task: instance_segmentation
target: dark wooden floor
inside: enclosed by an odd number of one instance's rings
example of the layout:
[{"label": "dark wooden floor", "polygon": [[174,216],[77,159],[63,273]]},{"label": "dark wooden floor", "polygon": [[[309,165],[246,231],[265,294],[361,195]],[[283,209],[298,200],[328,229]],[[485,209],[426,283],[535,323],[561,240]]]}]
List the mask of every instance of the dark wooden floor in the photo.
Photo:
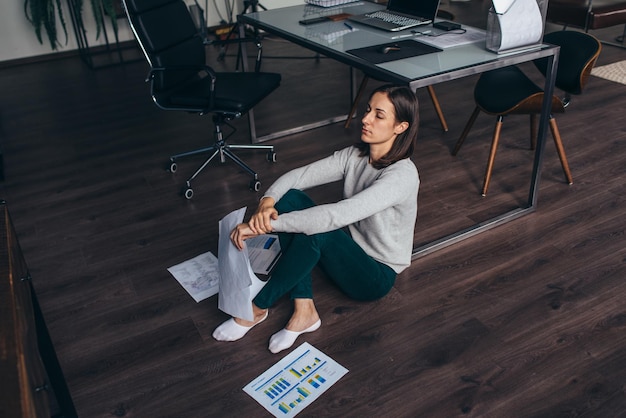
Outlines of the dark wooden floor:
[{"label": "dark wooden floor", "polygon": [[[238,343],[217,343],[210,334],[227,316],[218,310],[216,296],[197,304],[165,269],[208,250],[216,254],[218,219],[240,206],[254,207],[259,195],[247,190],[248,177],[230,164],[210,167],[197,181],[192,202],[178,196],[186,178],[201,161],[181,161],[176,175],[163,170],[169,154],[204,145],[211,119],[159,110],[151,103],[144,80],[147,68],[140,62],[90,72],[77,58],[0,69],[0,137],[4,154],[6,180],[0,184],[0,197],[7,200],[46,320],[80,417],[265,417],[269,414],[241,389],[282,357],[267,351],[268,336],[283,327],[291,312],[286,299],[271,310],[269,319]],[[624,212],[626,169],[626,86],[593,77],[584,95],[575,98],[567,113],[558,116],[575,183],[566,186],[552,143],[548,143],[537,212],[415,261],[401,276],[388,296],[372,304],[349,301],[316,271],[314,289],[323,327],[299,340],[311,343],[349,369],[349,373],[299,416],[424,417],[613,417],[626,416],[626,257]],[[472,110],[473,77],[435,87],[451,129],[442,134],[427,95],[420,91],[422,124],[415,160],[422,179],[415,242],[429,241],[525,202],[533,155],[527,148],[527,118],[507,118],[489,197],[479,195],[494,119],[482,114],[458,158],[449,153]],[[279,55],[313,56],[278,39],[265,40],[265,70],[281,71],[284,81],[280,89],[256,110],[259,130],[265,132],[348,111],[348,69],[329,60],[270,58]],[[267,163],[263,151],[239,154],[258,169],[265,186],[287,170],[323,156],[358,139],[357,122],[347,131],[339,124],[276,140],[278,163]],[[605,46],[598,65],[626,59],[626,51]],[[319,201],[338,198],[339,188],[329,187],[311,192]],[[247,142],[246,121],[242,120],[233,142]],[[601,34],[609,39],[622,29]]]}]

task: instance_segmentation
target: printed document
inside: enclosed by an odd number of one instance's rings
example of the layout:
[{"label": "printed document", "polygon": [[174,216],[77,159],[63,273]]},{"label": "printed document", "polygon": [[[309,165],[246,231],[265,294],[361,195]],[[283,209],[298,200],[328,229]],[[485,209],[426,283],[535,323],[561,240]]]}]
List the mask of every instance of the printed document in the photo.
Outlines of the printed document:
[{"label": "printed document", "polygon": [[319,397],[349,371],[328,356],[308,343],[305,342],[242,389],[276,417],[293,417]]}]

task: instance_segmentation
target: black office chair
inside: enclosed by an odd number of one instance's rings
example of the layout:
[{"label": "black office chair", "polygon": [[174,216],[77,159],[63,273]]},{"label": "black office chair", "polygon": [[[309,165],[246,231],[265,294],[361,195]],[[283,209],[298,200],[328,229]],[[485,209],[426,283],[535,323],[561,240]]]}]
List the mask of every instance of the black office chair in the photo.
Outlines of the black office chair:
[{"label": "black office chair", "polygon": [[206,64],[205,47],[185,2],[181,0],[123,0],[130,25],[151,68],[147,78],[151,85],[151,96],[160,109],[182,111],[204,115],[209,113],[213,114],[215,142],[211,146],[170,157],[170,169],[173,173],[177,168],[176,159],[187,156],[208,153],[209,157],[187,181],[183,195],[190,200],[194,194],[190,182],[218,155],[223,164],[227,156],[252,176],[250,189],[257,191],[261,188],[257,173],[231,151],[235,149],[262,149],[267,151],[267,159],[275,163],[276,157],[273,145],[228,145],[222,131],[222,125],[227,125],[234,130],[227,122],[244,115],[279,86],[281,78],[280,74],[260,72],[261,54],[257,55],[256,72],[216,72]]},{"label": "black office chair", "polygon": [[[531,129],[531,150],[535,147],[537,134],[536,117],[541,111],[543,99],[543,90],[527,77],[518,67],[513,66],[499,69],[482,74],[475,87],[474,96],[476,106],[451,155],[456,155],[460,149],[480,111],[497,116],[490,153],[481,195],[486,196],[490,180],[504,117],[511,114],[529,114]],[[566,179],[569,184],[573,183],[571,174],[556,121],[552,113],[563,113],[570,102],[571,95],[580,95],[584,88],[601,50],[601,43],[594,37],[585,33],[572,31],[560,31],[544,35],[544,42],[560,46],[560,51],[555,86],[566,94],[564,98],[553,96],[549,124]],[[534,62],[536,66],[545,76],[547,69],[547,59],[541,59]]]}]

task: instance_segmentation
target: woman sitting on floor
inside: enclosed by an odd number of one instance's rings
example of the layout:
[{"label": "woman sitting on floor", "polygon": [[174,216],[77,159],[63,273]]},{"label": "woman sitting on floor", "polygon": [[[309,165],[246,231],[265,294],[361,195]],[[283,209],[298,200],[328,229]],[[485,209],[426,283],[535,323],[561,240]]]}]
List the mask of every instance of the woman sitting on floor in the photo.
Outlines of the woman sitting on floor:
[{"label": "woman sitting on floor", "polygon": [[[316,331],[322,323],[313,301],[311,272],[317,264],[347,296],[357,300],[374,300],[385,296],[394,284],[396,275],[410,265],[414,228],[417,214],[418,172],[410,158],[414,150],[419,120],[417,98],[408,87],[386,85],[375,90],[369,98],[367,109],[362,119],[361,141],[326,158],[289,172],[282,176],[268,189],[249,221],[234,228],[230,237],[235,247],[242,249],[246,239],[262,234],[277,232],[283,252],[269,280],[253,300],[254,321],[232,318],[217,327],[212,336],[219,341],[232,341],[240,339],[252,328],[268,318],[268,308],[288,292],[294,304],[294,311],[285,328],[270,337],[269,350],[276,353],[291,347],[300,334]],[[333,182],[343,180],[343,199],[335,203],[316,205],[302,190]]]}]

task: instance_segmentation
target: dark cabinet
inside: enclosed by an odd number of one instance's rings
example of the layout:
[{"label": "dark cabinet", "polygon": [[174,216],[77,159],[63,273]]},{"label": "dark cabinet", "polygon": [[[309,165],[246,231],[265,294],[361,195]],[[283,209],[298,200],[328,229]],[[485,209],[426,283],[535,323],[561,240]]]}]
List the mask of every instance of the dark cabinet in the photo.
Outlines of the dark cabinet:
[{"label": "dark cabinet", "polygon": [[14,231],[6,204],[0,201],[0,374],[2,378],[2,393],[0,397],[0,417],[67,417],[76,416],[73,404],[70,397],[34,292],[29,272]]}]

